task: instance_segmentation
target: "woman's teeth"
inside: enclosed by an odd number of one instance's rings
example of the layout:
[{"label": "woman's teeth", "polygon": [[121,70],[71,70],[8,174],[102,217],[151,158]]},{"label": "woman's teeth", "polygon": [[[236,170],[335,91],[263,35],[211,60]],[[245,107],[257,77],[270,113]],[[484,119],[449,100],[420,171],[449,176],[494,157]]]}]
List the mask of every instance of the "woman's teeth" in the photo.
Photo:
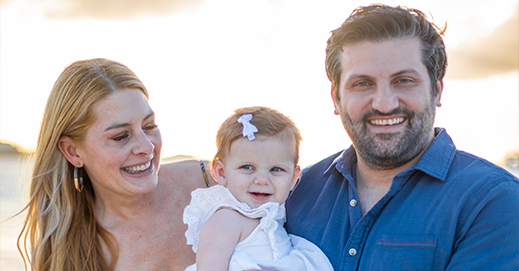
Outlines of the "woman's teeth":
[{"label": "woman's teeth", "polygon": [[143,165],[131,167],[124,167],[123,169],[128,172],[131,173],[135,173],[141,171],[143,171],[149,168],[151,164],[151,161],[149,161],[149,162]]},{"label": "woman's teeth", "polygon": [[404,119],[403,117],[398,117],[400,118],[396,118],[387,120],[371,120],[371,124],[375,125],[379,125],[383,126],[388,125],[393,125],[401,123],[405,120]]}]

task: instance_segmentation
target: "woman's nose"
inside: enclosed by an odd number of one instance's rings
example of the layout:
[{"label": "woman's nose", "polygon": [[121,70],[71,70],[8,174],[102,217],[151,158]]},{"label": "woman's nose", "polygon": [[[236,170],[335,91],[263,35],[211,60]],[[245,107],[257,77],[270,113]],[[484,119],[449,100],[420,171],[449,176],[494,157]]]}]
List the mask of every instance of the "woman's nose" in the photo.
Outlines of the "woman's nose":
[{"label": "woman's nose", "polygon": [[136,154],[144,154],[148,155],[152,154],[155,148],[155,146],[144,132],[140,133],[134,137],[135,141],[135,143],[133,147],[133,152]]}]

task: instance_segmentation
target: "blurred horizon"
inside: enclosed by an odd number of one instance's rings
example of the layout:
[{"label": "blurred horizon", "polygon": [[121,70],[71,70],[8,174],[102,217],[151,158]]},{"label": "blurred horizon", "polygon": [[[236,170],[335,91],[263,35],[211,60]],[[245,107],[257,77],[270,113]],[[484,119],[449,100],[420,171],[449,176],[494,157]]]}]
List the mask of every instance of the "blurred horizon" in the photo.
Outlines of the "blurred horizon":
[{"label": "blurred horizon", "polygon": [[[125,64],[137,74],[147,87],[150,94],[150,104],[155,111],[164,142],[162,156],[189,155],[210,160],[215,151],[215,135],[220,124],[237,108],[258,105],[272,107],[291,117],[302,132],[301,166],[310,165],[350,145],[350,141],[338,117],[333,115],[333,107],[329,92],[331,86],[324,71],[324,49],[331,30],[339,26],[357,5],[370,5],[370,1],[325,0],[321,2],[288,0],[155,0],[147,1],[93,0],[83,1],[61,0],[0,0],[0,141],[17,145],[29,151],[34,151],[43,109],[52,85],[66,65],[78,60],[99,57],[108,58]],[[505,157],[519,151],[519,41],[518,4],[516,0],[504,0],[498,5],[480,1],[391,1],[380,1],[391,6],[401,5],[419,9],[431,17],[438,26],[448,25],[445,38],[449,61],[441,107],[437,109],[436,126],[445,127],[459,149],[475,154],[497,164],[502,164]]]}]

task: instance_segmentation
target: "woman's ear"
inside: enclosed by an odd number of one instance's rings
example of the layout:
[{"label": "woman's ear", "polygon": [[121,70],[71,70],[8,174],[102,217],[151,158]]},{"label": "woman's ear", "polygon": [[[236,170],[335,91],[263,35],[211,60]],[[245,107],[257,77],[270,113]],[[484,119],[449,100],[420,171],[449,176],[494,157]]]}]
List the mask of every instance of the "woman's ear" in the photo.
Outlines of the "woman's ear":
[{"label": "woman's ear", "polygon": [[224,165],[222,161],[220,160],[214,160],[212,164],[212,172],[215,179],[220,185],[222,185],[226,186],[227,183],[226,178]]},{"label": "woman's ear", "polygon": [[295,166],[297,167],[294,169],[293,177],[292,178],[292,182],[291,186],[290,191],[292,191],[296,184],[299,178],[301,170],[299,166]]},{"label": "woman's ear", "polygon": [[77,167],[81,167],[83,166],[83,162],[82,162],[80,157],[77,152],[76,147],[76,145],[69,136],[61,136],[58,142],[58,147],[61,152],[68,161],[73,165]]}]

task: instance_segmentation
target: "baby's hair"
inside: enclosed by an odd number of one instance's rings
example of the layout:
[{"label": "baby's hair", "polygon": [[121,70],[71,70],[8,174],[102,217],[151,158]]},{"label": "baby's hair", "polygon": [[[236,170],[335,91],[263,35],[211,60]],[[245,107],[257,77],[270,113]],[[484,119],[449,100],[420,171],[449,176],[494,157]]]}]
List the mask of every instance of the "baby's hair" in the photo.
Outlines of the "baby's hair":
[{"label": "baby's hair", "polygon": [[272,136],[276,136],[283,132],[293,139],[295,156],[295,165],[298,165],[299,155],[299,146],[302,138],[299,130],[291,119],[278,111],[267,107],[246,107],[235,110],[231,116],[223,122],[218,131],[216,139],[217,151],[213,161],[222,160],[226,157],[230,150],[232,143],[238,139],[243,137],[242,133],[243,125],[236,120],[246,114],[251,114],[253,117],[250,123],[257,127],[258,131],[255,135]]}]

